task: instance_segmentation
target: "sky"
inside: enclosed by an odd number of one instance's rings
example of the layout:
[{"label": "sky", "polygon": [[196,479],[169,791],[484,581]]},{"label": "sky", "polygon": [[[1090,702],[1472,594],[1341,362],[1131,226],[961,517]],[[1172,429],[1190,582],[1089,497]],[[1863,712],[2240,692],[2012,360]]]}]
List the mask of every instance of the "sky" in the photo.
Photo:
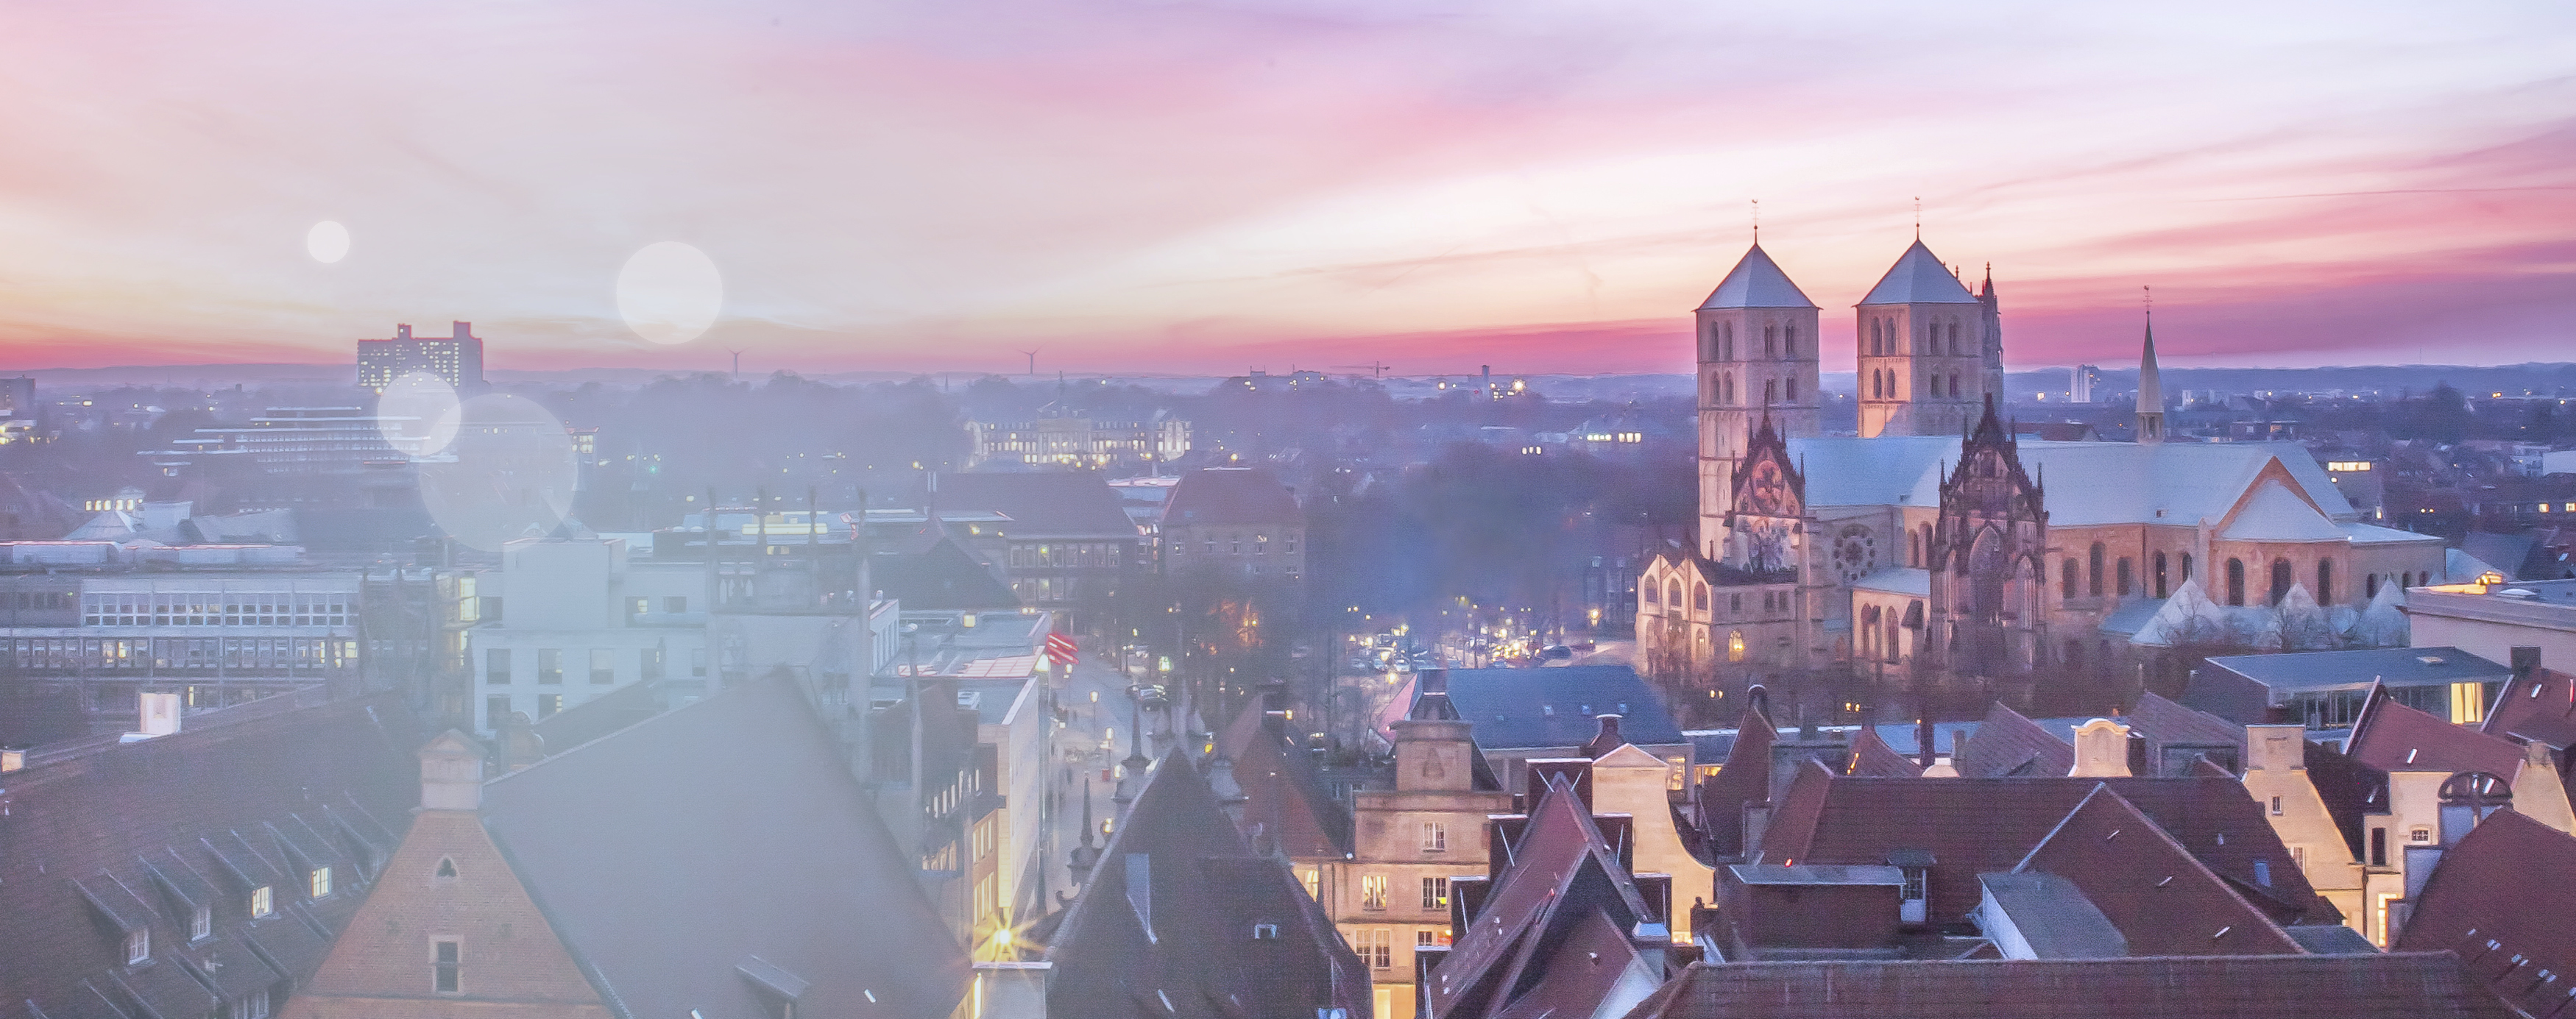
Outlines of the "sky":
[{"label": "sky", "polygon": [[[0,3],[0,369],[243,362],[347,363],[354,340],[472,320],[494,369],[648,368],[831,371],[1025,371],[1163,373],[1390,365],[1395,374],[1689,371],[1689,312],[1744,251],[1758,214],[1763,246],[1825,311],[1826,371],[1851,369],[1852,305],[1916,235],[1972,279],[1991,265],[2004,306],[2008,366],[2135,363],[2143,287],[2152,287],[2160,359],[2175,365],[2493,364],[2576,356],[2576,8],[2559,2],[1677,3],[1666,0],[928,0],[687,4],[595,0],[389,3]],[[723,281],[711,328],[676,346],[647,341],[621,315],[617,283],[631,256],[670,241],[697,249]],[[305,238],[323,220],[346,226],[347,257],[319,262]]]}]

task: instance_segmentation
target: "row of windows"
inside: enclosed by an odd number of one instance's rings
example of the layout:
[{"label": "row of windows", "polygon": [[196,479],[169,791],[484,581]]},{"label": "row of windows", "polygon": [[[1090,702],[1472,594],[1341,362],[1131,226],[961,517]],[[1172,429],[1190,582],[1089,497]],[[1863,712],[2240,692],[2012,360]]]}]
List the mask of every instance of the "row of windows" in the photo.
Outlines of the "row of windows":
[{"label": "row of windows", "polygon": [[20,591],[0,592],[0,608],[12,611],[62,611],[74,609],[76,594],[72,592]]},{"label": "row of windows", "polygon": [[0,638],[0,663],[24,670],[102,670],[138,672],[201,670],[286,671],[354,668],[359,653],[357,641],[338,638],[270,638]]},{"label": "row of windows", "polygon": [[[1393,950],[1396,928],[1386,927],[1359,927],[1351,932],[1351,947],[1354,953],[1373,970],[1387,970],[1393,968]],[[1445,926],[1414,929],[1414,948],[1448,947],[1451,943],[1451,931]],[[1263,936],[1257,931],[1256,938]]]},{"label": "row of windows", "polygon": [[[1941,355],[1946,340],[1946,353],[1950,356],[1963,356],[1961,325],[1955,321],[1926,323],[1921,341],[1912,353],[1927,355]],[[1893,318],[1871,320],[1868,324],[1868,333],[1864,342],[1866,354],[1874,356],[1891,356],[1903,353],[1899,350],[1901,329]]]},{"label": "row of windows", "polygon": [[[1684,602],[1683,585],[1677,580],[1667,581],[1663,599],[1659,600],[1654,585],[1646,585],[1643,592],[1645,601],[1650,604],[1667,604],[1678,609]],[[1766,614],[1786,611],[1791,605],[1791,594],[1785,591],[1763,591],[1758,593],[1760,597],[1759,610]],[[1698,583],[1694,588],[1691,597],[1691,608],[1705,612],[1711,605],[1711,589],[1706,583]],[[1727,596],[1727,612],[1731,614],[1744,613],[1745,595],[1739,592]]]},{"label": "row of windows", "polygon": [[[2073,558],[2062,560],[2060,571],[2061,599],[2071,600],[2077,598],[2080,577],[2087,595],[2100,598],[2109,590],[2124,598],[2131,595],[2139,585],[2130,557],[2118,557],[2105,577],[2106,547],[2098,541],[2090,546],[2082,572]],[[2150,557],[2149,589],[2155,598],[2168,598],[2171,589],[2193,576],[2193,556],[2184,552],[2171,557],[2159,550]],[[2247,566],[2240,558],[2229,558],[2225,564],[2224,597],[2227,606],[2247,605]],[[2334,559],[2322,559],[2315,565],[2311,593],[2320,605],[2336,604],[2338,574]],[[2296,568],[2287,558],[2278,558],[2270,565],[2268,604],[2279,604],[2298,580]],[[2430,578],[2420,573],[2402,573],[2386,578],[2403,586],[2419,586]],[[2362,598],[2375,598],[2384,578],[2375,572],[2366,576]]]},{"label": "row of windows", "polygon": [[1007,551],[1008,565],[1013,569],[1082,567],[1117,567],[1124,564],[1123,544],[1114,542],[1053,542],[1049,543],[1013,543]]},{"label": "row of windows", "polygon": [[284,626],[347,626],[349,606],[347,593],[304,595],[281,592],[270,594],[237,592],[233,593],[141,592],[83,594],[82,611],[85,626],[202,626],[225,625]]},{"label": "row of windows", "polygon": [[[1795,403],[1800,399],[1798,380],[1793,378],[1765,381],[1762,405],[1767,406],[1783,403]],[[1720,405],[1736,405],[1736,393],[1732,373],[1720,375],[1715,387],[1717,400]]]},{"label": "row of windows", "polygon": [[[1799,331],[1795,323],[1786,326],[1768,325],[1763,328],[1761,356],[1768,359],[1795,360],[1799,357]],[[1737,361],[1733,323],[1711,323],[1705,336],[1703,360],[1714,361]]]},{"label": "row of windows", "polygon": [[[1360,886],[1360,907],[1365,910],[1383,910],[1387,908],[1389,892],[1389,877],[1378,874],[1362,875]],[[1445,877],[1422,877],[1420,881],[1420,909],[1427,911],[1446,910],[1449,906],[1449,879]],[[1310,894],[1313,890],[1313,876],[1309,874]]]},{"label": "row of windows", "polygon": [[[489,648],[486,653],[485,678],[486,685],[508,685],[514,682],[514,650],[507,648]],[[565,670],[564,650],[560,649],[537,649],[535,682],[541,685],[559,685],[564,682]],[[615,684],[617,651],[613,649],[589,649],[587,656],[587,679],[591,684]],[[660,646],[637,650],[638,678],[648,681],[662,679],[665,673],[666,653]],[[706,654],[704,648],[692,648],[692,676],[705,676]]]},{"label": "row of windows", "polygon": [[[1204,535],[1198,543],[1200,554],[1214,555],[1221,552],[1238,556],[1247,554],[1246,534],[1238,532],[1227,535],[1222,540],[1215,534]],[[1250,536],[1249,555],[1269,555],[1273,543],[1271,535],[1265,532],[1254,532]],[[1287,555],[1297,554],[1299,550],[1299,536],[1294,531],[1280,535],[1280,554]],[[1185,536],[1171,542],[1170,549],[1175,554],[1189,553],[1191,543]]]},{"label": "row of windows", "polygon": [[[1871,371],[1869,380],[1870,397],[1874,399],[1900,399],[1900,389],[1896,371],[1881,369]],[[1963,392],[1959,374],[1953,373],[1946,376],[1934,375],[1927,380],[1928,395],[1936,398],[1945,395],[1952,398],[1959,398]]]}]

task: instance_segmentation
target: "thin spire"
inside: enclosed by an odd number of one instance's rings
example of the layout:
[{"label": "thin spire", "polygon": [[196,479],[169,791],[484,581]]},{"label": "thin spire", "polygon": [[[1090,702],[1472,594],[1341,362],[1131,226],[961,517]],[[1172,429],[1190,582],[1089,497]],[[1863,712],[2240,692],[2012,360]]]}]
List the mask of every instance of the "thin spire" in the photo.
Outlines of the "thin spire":
[{"label": "thin spire", "polygon": [[1921,196],[1914,196],[1914,229],[1915,239],[1919,242],[1921,231]]},{"label": "thin spire", "polygon": [[1759,199],[1751,199],[1751,223],[1753,243],[1758,247],[1759,241]]},{"label": "thin spire", "polygon": [[2164,440],[2164,417],[2160,375],[2152,335],[2152,295],[2150,287],[2142,286],[2144,330],[2136,407],[2137,420],[2135,437],[2138,442],[2157,443]]}]

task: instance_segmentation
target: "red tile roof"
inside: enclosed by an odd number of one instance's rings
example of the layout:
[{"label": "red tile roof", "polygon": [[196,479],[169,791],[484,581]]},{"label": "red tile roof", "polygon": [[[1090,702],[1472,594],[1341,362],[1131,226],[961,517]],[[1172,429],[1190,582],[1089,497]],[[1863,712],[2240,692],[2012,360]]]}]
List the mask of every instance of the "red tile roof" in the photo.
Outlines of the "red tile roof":
[{"label": "red tile roof", "polygon": [[2469,970],[2534,1016],[2576,1015],[2576,839],[2508,809],[2493,814],[2447,851],[2418,898],[2395,944],[2399,951],[2449,950],[2460,955]]},{"label": "red tile roof", "polygon": [[2012,775],[2036,777],[2065,776],[2074,766],[2074,750],[2069,743],[2001,703],[1996,703],[1968,741],[1966,750],[1957,754],[1954,764],[1961,778],[1991,778]]},{"label": "red tile roof", "polygon": [[1294,859],[1340,858],[1353,851],[1353,821],[1349,807],[1333,798],[1313,757],[1268,723],[1264,699],[1256,696],[1218,738],[1218,751],[1232,760],[1233,776],[1246,797],[1241,822],[1247,840],[1260,833],[1258,851],[1277,850]]},{"label": "red tile roof", "polygon": [[[1822,767],[1802,768],[1764,835],[1761,863],[1886,864],[1890,853],[1908,849],[1933,853],[1928,909],[1934,922],[1958,919],[1978,904],[1977,873],[2011,870],[2099,785],[2105,785],[2154,821],[2203,864],[2280,921],[2336,922],[2340,914],[2311,889],[2260,808],[2235,779],[2214,777],[2134,778],[1995,778],[1877,779],[1833,776]],[[2272,882],[2263,893],[2255,862],[2261,860]]]},{"label": "red tile roof", "polygon": [[[2099,785],[2014,869],[2051,874],[2070,880],[2121,933],[2132,956],[2160,955],[2189,956],[2301,953],[2288,934],[2135,807],[2105,785]],[[2266,868],[2276,873],[2293,869],[2286,859]]]},{"label": "red tile roof", "polygon": [[1762,803],[1769,797],[1771,750],[1777,731],[1760,710],[1748,707],[1738,720],[1738,735],[1718,773],[1700,782],[1698,789],[1699,827],[1713,856],[1723,858],[1738,856],[1744,851],[1743,810],[1746,805]]},{"label": "red tile roof", "polygon": [[1656,910],[1639,891],[1572,786],[1561,778],[1550,781],[1518,838],[1510,844],[1510,861],[1497,876],[1477,912],[1456,935],[1453,949],[1432,976],[1426,989],[1432,1014],[1458,1019],[1519,1014],[1524,998],[1546,991],[1541,1001],[1561,1014],[1590,1015],[1599,1003],[1567,1000],[1573,990],[1598,994],[1602,985],[1573,975],[1559,976],[1552,971],[1568,965],[1588,970],[1597,962],[1626,966],[1626,960],[1584,956],[1599,950],[1571,947],[1596,916],[1614,931],[1627,931]]},{"label": "red tile roof", "polygon": [[2506,1019],[2514,1014],[2464,972],[2458,959],[2445,952],[2384,955],[2165,957],[2063,960],[1795,962],[1691,965],[1679,978],[1628,1015],[1628,1019],[2057,1019],[2071,1014],[2098,1019]]},{"label": "red tile roof", "polygon": [[2148,740],[2153,768],[2165,769],[2164,750],[2169,747],[2224,747],[2233,752],[2228,759],[2241,759],[2245,738],[2244,726],[2162,697],[2152,692],[2145,692],[2130,716],[2120,720],[2132,726]]},{"label": "red tile roof", "polygon": [[2509,740],[2460,726],[2387,697],[2383,687],[2373,691],[2354,725],[2346,752],[2358,762],[2381,771],[2483,771],[2511,781],[2518,772],[2525,753]]},{"label": "red tile roof", "polygon": [[1864,727],[1853,745],[1853,756],[1850,774],[1861,777],[1882,778],[1920,778],[1922,769],[1918,762],[1894,751],[1873,729]]}]

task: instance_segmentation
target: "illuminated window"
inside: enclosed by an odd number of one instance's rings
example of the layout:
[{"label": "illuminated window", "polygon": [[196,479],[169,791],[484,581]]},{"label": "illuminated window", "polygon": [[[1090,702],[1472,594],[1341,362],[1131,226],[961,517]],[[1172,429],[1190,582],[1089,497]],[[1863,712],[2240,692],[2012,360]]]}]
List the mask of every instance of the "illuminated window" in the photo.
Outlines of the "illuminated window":
[{"label": "illuminated window", "polygon": [[332,894],[332,870],[329,866],[312,869],[308,874],[309,897],[315,899],[323,898]]},{"label": "illuminated window", "polygon": [[1368,910],[1382,910],[1386,908],[1388,881],[1384,875],[1364,875],[1361,884],[1361,908]]},{"label": "illuminated window", "polygon": [[1740,631],[1731,631],[1727,641],[1728,653],[1728,661],[1739,663],[1745,661],[1746,649],[1746,643],[1744,637]]},{"label": "illuminated window", "polygon": [[1423,877],[1421,881],[1421,908],[1425,910],[1436,910],[1447,909],[1449,905],[1449,879],[1442,877]]},{"label": "illuminated window", "polygon": [[2484,684],[2477,682],[2458,682],[2450,684],[2450,720],[2456,724],[2467,725],[2481,723],[2484,718]]},{"label": "illuminated window", "polygon": [[1320,868],[1304,868],[1300,874],[1300,878],[1310,898],[1320,899]]}]

